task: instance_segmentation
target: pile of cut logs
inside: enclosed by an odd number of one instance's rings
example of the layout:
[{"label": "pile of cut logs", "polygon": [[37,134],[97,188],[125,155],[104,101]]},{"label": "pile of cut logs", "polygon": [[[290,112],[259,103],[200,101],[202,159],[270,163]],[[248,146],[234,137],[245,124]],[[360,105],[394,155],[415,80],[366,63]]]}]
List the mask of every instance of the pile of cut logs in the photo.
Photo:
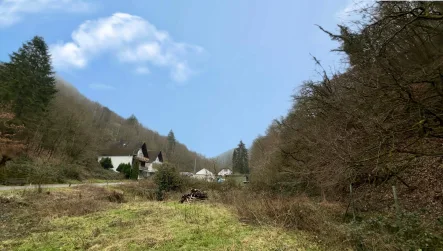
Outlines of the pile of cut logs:
[{"label": "pile of cut logs", "polygon": [[197,200],[205,200],[208,198],[207,194],[197,189],[191,189],[191,193],[185,194],[181,197],[180,202],[180,203],[191,202]]}]

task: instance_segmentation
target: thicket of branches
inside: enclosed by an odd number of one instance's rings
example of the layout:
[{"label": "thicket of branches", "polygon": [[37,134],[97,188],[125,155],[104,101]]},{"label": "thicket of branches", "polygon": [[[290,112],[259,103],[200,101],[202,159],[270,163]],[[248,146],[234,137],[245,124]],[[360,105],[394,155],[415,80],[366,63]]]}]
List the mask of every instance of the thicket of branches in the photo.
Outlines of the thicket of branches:
[{"label": "thicket of branches", "polygon": [[443,156],[443,3],[437,2],[381,2],[360,11],[369,19],[364,23],[358,23],[359,30],[354,30],[342,24],[338,35],[320,28],[342,45],[336,50],[344,53],[350,67],[343,73],[339,73],[328,76],[324,71],[322,81],[307,81],[300,92],[293,96],[293,105],[286,117],[275,121],[269,126],[266,135],[259,137],[255,140],[251,149],[251,170],[254,183],[263,187],[320,195],[324,194],[332,196],[343,194],[351,184],[357,189],[362,186],[369,186],[373,187],[393,181],[411,188],[411,181],[416,177],[408,177],[409,170],[425,165],[425,160],[436,160]]}]

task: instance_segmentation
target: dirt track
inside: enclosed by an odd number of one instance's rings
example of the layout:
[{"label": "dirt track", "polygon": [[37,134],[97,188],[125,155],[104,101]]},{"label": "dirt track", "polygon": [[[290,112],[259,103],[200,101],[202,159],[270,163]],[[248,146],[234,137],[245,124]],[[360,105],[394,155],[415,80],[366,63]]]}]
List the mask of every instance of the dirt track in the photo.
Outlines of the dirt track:
[{"label": "dirt track", "polygon": [[[123,184],[123,182],[116,182],[112,183],[90,183],[70,184],[45,184],[40,187],[45,188],[57,188],[70,187],[82,185],[86,185],[103,186],[113,186]],[[31,189],[36,189],[38,186],[34,184],[30,184],[32,185],[16,186],[0,186],[0,191],[14,190]]]}]

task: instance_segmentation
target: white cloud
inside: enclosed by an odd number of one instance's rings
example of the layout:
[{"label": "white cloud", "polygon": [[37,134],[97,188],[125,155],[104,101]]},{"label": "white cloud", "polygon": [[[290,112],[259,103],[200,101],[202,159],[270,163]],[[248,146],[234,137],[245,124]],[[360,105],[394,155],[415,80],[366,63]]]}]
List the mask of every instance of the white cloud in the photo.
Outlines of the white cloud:
[{"label": "white cloud", "polygon": [[83,53],[77,45],[73,43],[68,43],[64,44],[56,44],[51,46],[51,52],[53,64],[59,67],[68,67],[72,65],[78,68],[82,68],[86,66],[86,60],[83,54]]},{"label": "white cloud", "polygon": [[84,68],[93,59],[103,54],[113,55],[123,63],[135,64],[139,69],[135,72],[145,74],[151,72],[145,67],[146,63],[154,65],[158,67],[165,67],[170,69],[170,75],[173,80],[180,82],[184,82],[190,77],[192,72],[188,63],[190,57],[201,53],[205,50],[198,46],[175,42],[167,32],[159,30],[153,25],[143,18],[125,13],[116,13],[109,17],[86,21],[77,28],[72,34],[72,42],[64,43],[58,43],[50,46],[54,64],[57,69],[65,69],[70,67],[79,68]]},{"label": "white cloud", "polygon": [[5,27],[10,26],[21,21],[25,15],[38,13],[45,12],[57,11],[70,12],[86,12],[94,9],[94,6],[89,2],[82,0],[0,0],[0,27]]},{"label": "white cloud", "polygon": [[172,75],[172,77],[175,81],[179,82],[183,82],[193,74],[193,73],[185,63],[178,63],[173,66]]},{"label": "white cloud", "polygon": [[138,66],[135,70],[136,73],[142,75],[151,73],[150,72],[150,71],[148,67],[142,66]]},{"label": "white cloud", "polygon": [[91,84],[90,83],[89,88],[97,90],[113,90],[116,88],[114,87],[109,85],[97,83],[93,83],[95,84]]}]

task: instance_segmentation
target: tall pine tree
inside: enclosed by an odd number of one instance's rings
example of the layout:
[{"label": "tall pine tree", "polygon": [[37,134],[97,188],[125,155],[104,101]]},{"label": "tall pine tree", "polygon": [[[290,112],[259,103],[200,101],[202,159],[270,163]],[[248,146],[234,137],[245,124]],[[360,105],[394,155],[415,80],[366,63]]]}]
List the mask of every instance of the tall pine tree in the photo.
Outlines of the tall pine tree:
[{"label": "tall pine tree", "polygon": [[55,83],[55,78],[51,63],[51,59],[47,45],[42,37],[35,36],[33,39],[23,44],[21,48],[10,56],[10,61],[3,66],[2,72],[1,85],[6,87],[7,91],[5,96],[8,100],[15,115],[27,125],[37,120],[47,111],[48,107],[56,92]]},{"label": "tall pine tree", "polygon": [[0,63],[0,109],[2,105],[7,105],[10,101],[11,89],[9,85],[9,82],[7,77],[8,75],[6,66],[4,64]]},{"label": "tall pine tree", "polygon": [[245,146],[245,145],[241,140],[237,148],[234,149],[232,162],[233,166],[233,171],[238,173],[245,174],[249,173],[249,163],[248,159],[249,159],[248,155],[248,151]]},{"label": "tall pine tree", "polygon": [[167,136],[167,155],[169,160],[171,161],[173,158],[175,150],[176,142],[175,136],[172,130],[171,129]]}]

